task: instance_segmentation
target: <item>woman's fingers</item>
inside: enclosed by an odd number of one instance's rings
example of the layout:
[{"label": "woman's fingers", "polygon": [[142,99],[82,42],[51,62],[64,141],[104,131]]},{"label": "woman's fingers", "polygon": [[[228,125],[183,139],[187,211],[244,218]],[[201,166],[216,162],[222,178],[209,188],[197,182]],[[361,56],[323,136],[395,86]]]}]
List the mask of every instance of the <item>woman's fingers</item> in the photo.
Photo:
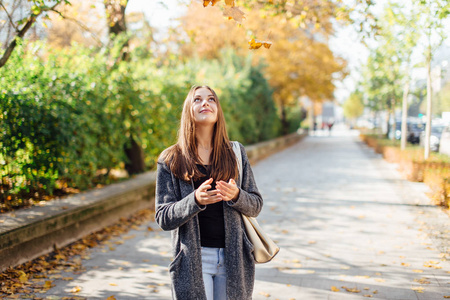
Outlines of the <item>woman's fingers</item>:
[{"label": "woman's fingers", "polygon": [[228,183],[224,181],[220,181],[216,183],[217,188],[220,192],[223,197],[223,200],[227,201],[231,200],[235,198],[239,192],[239,189],[238,189],[236,184],[233,179],[230,179],[229,183]]},{"label": "woman's fingers", "polygon": [[218,190],[214,190],[210,191],[211,190],[208,190],[212,188],[211,183],[213,182],[213,178],[209,178],[209,179],[202,183],[197,190],[195,194],[196,199],[199,204],[204,205],[215,203],[221,201],[223,197]]}]

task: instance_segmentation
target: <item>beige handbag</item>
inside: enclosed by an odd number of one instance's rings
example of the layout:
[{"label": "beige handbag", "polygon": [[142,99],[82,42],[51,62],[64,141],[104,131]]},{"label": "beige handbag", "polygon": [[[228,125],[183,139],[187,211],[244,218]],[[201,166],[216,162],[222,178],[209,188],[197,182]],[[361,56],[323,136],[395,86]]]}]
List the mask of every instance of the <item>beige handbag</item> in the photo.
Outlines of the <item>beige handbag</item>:
[{"label": "beige handbag", "polygon": [[[255,218],[251,217],[241,214],[246,232],[248,238],[254,247],[254,259],[256,263],[265,263],[271,261],[279,251],[280,249],[272,240],[262,229],[259,225]],[[242,158],[240,148],[238,142],[233,142],[233,149],[236,155],[238,161],[238,165],[240,180],[240,186],[242,182]]]}]

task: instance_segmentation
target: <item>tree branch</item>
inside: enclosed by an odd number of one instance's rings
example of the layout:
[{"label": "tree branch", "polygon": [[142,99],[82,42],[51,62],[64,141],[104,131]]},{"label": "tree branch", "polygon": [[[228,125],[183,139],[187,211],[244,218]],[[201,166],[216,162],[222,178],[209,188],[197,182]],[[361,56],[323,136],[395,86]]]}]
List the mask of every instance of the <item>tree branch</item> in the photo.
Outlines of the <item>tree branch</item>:
[{"label": "tree branch", "polygon": [[95,41],[101,46],[103,46],[103,44],[96,34],[92,31],[85,25],[81,22],[74,18],[65,16],[61,12],[56,10],[51,10],[54,12],[64,19],[69,20],[75,23],[79,26],[84,30],[90,33]]},{"label": "tree branch", "polygon": [[5,6],[4,6],[2,1],[0,1],[0,6],[3,7],[4,11],[5,9],[5,13],[6,13],[11,24],[16,31],[17,32],[19,31],[18,28],[17,28],[12,20],[12,19]]},{"label": "tree branch", "polygon": [[36,21],[37,17],[39,17],[43,12],[53,10],[63,1],[59,1],[51,7],[41,9],[39,13],[40,14],[34,15],[36,14],[31,14],[28,20],[21,30],[18,30],[16,35],[10,43],[6,49],[4,54],[3,55],[0,59],[0,68],[4,66],[11,55],[13,51],[17,45],[17,39],[19,38],[23,38],[26,33]]}]

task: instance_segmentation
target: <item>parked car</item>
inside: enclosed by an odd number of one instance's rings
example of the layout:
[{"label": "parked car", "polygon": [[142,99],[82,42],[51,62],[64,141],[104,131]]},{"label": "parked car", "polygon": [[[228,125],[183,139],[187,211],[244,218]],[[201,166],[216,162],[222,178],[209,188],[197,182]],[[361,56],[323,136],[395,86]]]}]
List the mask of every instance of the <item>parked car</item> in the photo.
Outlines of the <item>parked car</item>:
[{"label": "parked car", "polygon": [[[407,139],[407,142],[414,144],[418,144],[420,141],[420,136],[422,132],[423,132],[425,128],[425,124],[421,122],[413,121],[408,121],[407,124],[407,131],[406,135]],[[396,122],[395,137],[398,140],[402,139],[401,138],[401,122]],[[392,133],[392,129],[389,136],[392,137],[393,131]]]},{"label": "parked car", "polygon": [[419,144],[420,142],[420,138],[421,134],[425,129],[425,124],[420,122],[416,122],[418,123],[412,123],[408,124],[408,130],[407,137],[407,141],[413,144]]},{"label": "parked car", "polygon": [[440,140],[439,152],[445,154],[450,155],[450,125],[446,126],[442,133]]},{"label": "parked car", "polygon": [[[430,145],[430,150],[435,152],[439,152],[440,142],[441,136],[446,126],[442,124],[436,125],[432,124],[431,128]],[[420,137],[420,145],[423,146],[425,145],[425,131],[422,131]]]}]

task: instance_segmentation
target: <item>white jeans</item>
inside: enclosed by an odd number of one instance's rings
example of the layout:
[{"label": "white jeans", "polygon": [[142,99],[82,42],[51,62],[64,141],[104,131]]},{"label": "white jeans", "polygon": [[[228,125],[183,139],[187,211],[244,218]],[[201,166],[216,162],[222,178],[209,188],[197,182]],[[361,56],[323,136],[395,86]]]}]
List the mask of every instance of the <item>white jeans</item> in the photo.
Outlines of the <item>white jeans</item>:
[{"label": "white jeans", "polygon": [[205,287],[206,295],[208,300],[227,300],[226,289],[226,270],[225,261],[224,248],[217,248],[201,247],[202,261],[202,267],[203,279]]}]

